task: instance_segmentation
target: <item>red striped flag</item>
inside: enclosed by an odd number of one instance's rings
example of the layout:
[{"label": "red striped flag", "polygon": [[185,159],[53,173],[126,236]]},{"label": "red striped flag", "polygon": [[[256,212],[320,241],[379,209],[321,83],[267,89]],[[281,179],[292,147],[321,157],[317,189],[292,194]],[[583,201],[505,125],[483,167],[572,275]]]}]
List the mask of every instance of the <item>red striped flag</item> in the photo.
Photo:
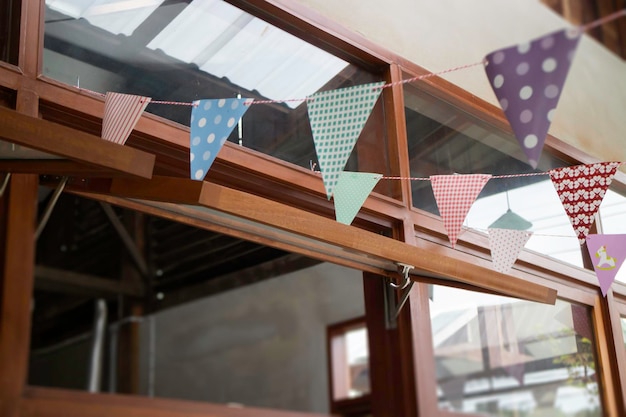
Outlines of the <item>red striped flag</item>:
[{"label": "red striped flag", "polygon": [[119,144],[124,144],[141,116],[144,110],[149,103],[151,99],[148,97],[107,92],[105,99],[105,108],[103,120],[102,133],[101,135],[103,139]]}]

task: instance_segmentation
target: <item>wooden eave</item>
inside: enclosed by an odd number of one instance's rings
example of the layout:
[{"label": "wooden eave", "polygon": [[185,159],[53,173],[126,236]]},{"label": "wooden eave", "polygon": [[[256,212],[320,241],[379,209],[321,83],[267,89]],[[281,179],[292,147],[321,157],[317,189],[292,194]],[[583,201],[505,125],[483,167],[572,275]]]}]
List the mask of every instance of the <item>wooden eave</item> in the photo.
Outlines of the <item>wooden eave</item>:
[{"label": "wooden eave", "polygon": [[361,253],[366,256],[396,264],[401,263],[415,266],[414,274],[454,281],[477,287],[487,291],[538,302],[553,304],[556,299],[556,290],[471,263],[407,244],[397,240],[351,226],[345,225],[309,212],[274,201],[220,185],[179,178],[155,176],[152,180],[118,178],[112,179],[108,194],[119,197],[201,206],[240,218],[337,246],[346,250]]},{"label": "wooden eave", "polygon": [[29,161],[9,160],[0,162],[0,166],[4,171],[15,172],[29,172],[40,173],[45,166],[49,167],[51,172],[44,173],[69,172],[80,172],[87,173],[94,168],[103,171],[103,177],[109,172],[143,178],[152,178],[156,155],[146,152],[110,142],[93,135],[58,124],[37,118],[28,116],[12,110],[0,107],[0,139],[57,156],[71,160],[71,162],[63,161],[46,160],[37,162]]}]

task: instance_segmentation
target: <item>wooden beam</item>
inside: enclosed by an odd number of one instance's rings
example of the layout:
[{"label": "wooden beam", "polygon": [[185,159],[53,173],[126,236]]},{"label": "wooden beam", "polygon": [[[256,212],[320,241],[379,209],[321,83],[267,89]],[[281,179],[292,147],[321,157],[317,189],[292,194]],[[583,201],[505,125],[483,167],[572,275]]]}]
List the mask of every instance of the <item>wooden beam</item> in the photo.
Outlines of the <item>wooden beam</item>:
[{"label": "wooden beam", "polygon": [[114,280],[50,267],[39,265],[35,267],[35,288],[50,291],[95,296],[105,296],[126,295],[139,297],[144,295],[144,286],[136,285],[131,285],[127,282]]},{"label": "wooden beam", "polygon": [[233,407],[225,405],[146,397],[106,394],[97,394],[85,392],[54,389],[29,387],[26,391],[22,403],[20,417],[65,417],[69,416],[92,417],[203,417],[215,416],[230,417],[330,417],[329,415],[248,407]]},{"label": "wooden beam", "polygon": [[155,155],[135,149],[110,142],[95,136],[65,126],[22,114],[12,110],[0,107],[0,139],[41,151],[70,159],[107,170],[111,170],[142,178],[151,178],[155,160]]},{"label": "wooden beam", "polygon": [[41,175],[64,176],[68,176],[84,178],[91,177],[103,177],[107,178],[128,175],[118,171],[108,170],[66,159],[0,159],[0,172],[23,173],[29,173]]},{"label": "wooden beam", "polygon": [[556,290],[444,255],[435,255],[430,251],[370,232],[343,224],[281,203],[215,184],[171,177],[155,177],[152,181],[128,179],[113,179],[109,193],[118,196],[198,205],[317,240],[380,259],[412,265],[416,267],[415,274],[457,281],[469,284],[501,294],[534,301],[553,304],[556,299]]},{"label": "wooden beam", "polygon": [[8,188],[0,200],[0,411],[2,417],[17,417],[19,412],[19,403],[27,378],[28,361],[31,325],[31,301],[33,286],[33,267],[35,255],[35,229],[37,194],[37,177],[33,175],[12,175]]}]

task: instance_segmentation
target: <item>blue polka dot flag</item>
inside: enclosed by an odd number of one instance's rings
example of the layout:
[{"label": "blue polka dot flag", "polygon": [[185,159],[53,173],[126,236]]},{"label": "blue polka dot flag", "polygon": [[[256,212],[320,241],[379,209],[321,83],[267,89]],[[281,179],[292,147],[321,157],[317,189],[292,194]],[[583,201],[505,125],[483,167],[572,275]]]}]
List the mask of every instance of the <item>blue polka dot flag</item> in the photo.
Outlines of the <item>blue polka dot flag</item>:
[{"label": "blue polka dot flag", "polygon": [[334,190],[333,199],[335,207],[336,220],[341,223],[350,225],[365,201],[382,176],[381,174],[358,172],[350,172],[342,171],[340,175]]},{"label": "blue polka dot flag", "polygon": [[319,92],[311,95],[307,103],[307,108],[320,169],[329,201],[333,194],[333,190],[361,132],[382,90],[383,81],[340,89]]},{"label": "blue polka dot flag", "polygon": [[485,70],[494,92],[529,163],[533,168],[537,166],[553,116],[582,32],[573,28],[552,33],[526,43],[499,50],[491,53],[486,57],[487,63]]},{"label": "blue polka dot flag", "polygon": [[221,99],[207,99],[194,101],[192,109],[190,127],[190,173],[191,179],[199,181],[203,180],[215,159],[218,153],[241,118],[247,110],[252,100],[243,98],[223,98]]}]

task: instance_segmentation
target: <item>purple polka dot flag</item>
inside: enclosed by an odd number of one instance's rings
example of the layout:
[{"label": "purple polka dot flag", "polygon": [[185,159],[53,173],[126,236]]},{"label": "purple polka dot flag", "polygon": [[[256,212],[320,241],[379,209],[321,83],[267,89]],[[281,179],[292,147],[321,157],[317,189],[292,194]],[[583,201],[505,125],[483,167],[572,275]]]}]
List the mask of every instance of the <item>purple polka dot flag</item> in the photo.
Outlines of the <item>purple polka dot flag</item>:
[{"label": "purple polka dot flag", "polygon": [[482,189],[492,176],[485,174],[464,174],[462,175],[436,175],[430,177],[432,187],[439,211],[452,246],[454,248],[463,223],[472,205]]},{"label": "purple polka dot flag", "polygon": [[190,173],[191,179],[201,181],[205,177],[216,157],[232,131],[247,110],[252,99],[240,98],[207,99],[194,101],[192,109],[190,125]]},{"label": "purple polka dot flag", "polygon": [[105,108],[104,112],[101,136],[105,140],[124,145],[140,117],[151,100],[151,98],[147,97],[117,93],[108,92],[105,96]]},{"label": "purple polka dot flag", "polygon": [[595,216],[618,168],[622,164],[618,162],[604,162],[598,163],[559,168],[550,170],[549,175],[577,236],[581,245],[585,242],[585,237],[589,234],[589,230],[594,221]]},{"label": "purple polka dot flag", "polygon": [[502,273],[508,273],[518,257],[520,253],[532,235],[532,232],[520,230],[493,228],[489,228],[488,232],[493,265],[495,270]]},{"label": "purple polka dot flag", "polygon": [[626,234],[591,234],[586,237],[587,247],[603,296],[606,296],[608,290],[614,281],[617,273],[624,262],[626,258]]},{"label": "purple polka dot flag", "polygon": [[527,157],[529,165],[536,169],[553,116],[581,35],[577,29],[568,29],[552,33],[526,43],[491,52],[486,58],[487,64],[485,68],[488,79],[519,143]]},{"label": "purple polka dot flag", "polygon": [[336,220],[341,223],[350,225],[365,201],[382,176],[381,174],[361,172],[349,172],[343,171],[340,175],[337,183],[334,189],[333,198],[335,208]]},{"label": "purple polka dot flag", "polygon": [[324,185],[329,201],[333,194],[333,190],[345,166],[357,140],[382,90],[383,82],[379,82],[320,92],[310,95],[307,107],[315,148]]}]

